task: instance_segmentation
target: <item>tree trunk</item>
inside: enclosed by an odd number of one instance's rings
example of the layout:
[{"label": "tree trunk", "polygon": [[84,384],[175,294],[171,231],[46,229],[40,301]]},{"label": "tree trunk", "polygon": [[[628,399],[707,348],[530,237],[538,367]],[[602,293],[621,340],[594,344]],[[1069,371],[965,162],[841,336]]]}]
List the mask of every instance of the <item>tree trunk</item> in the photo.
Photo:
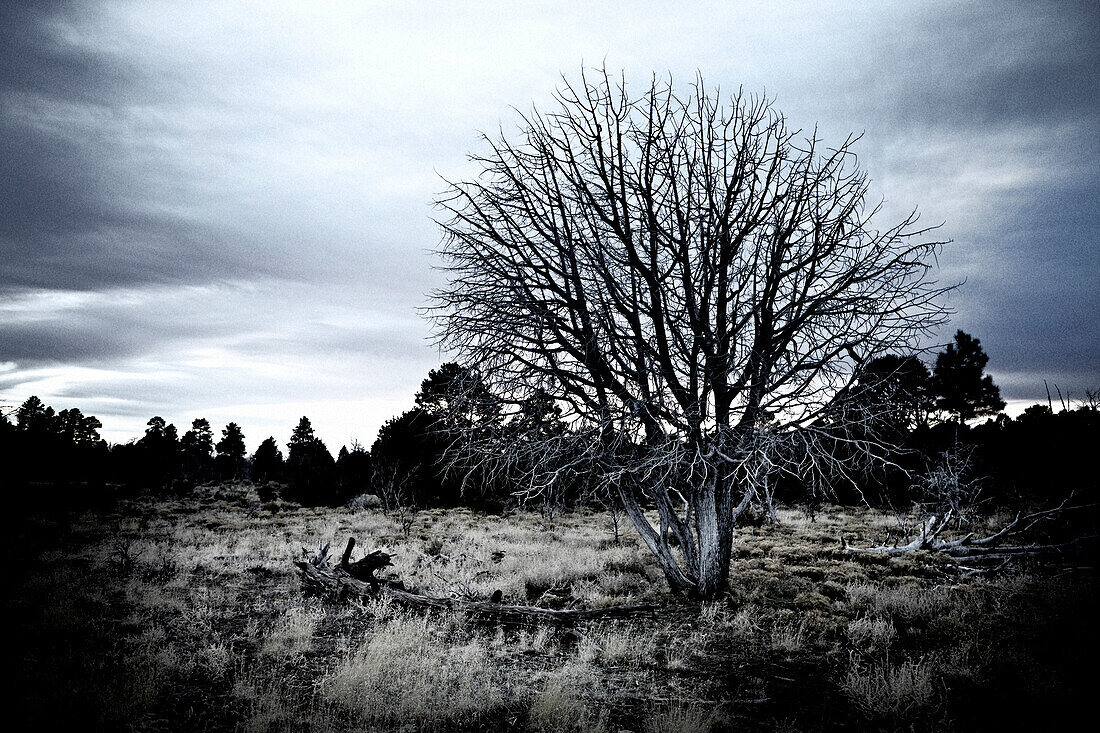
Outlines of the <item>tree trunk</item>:
[{"label": "tree trunk", "polygon": [[694,595],[702,599],[714,598],[728,587],[729,568],[731,555],[734,515],[729,489],[722,479],[716,476],[707,482],[700,496],[699,505],[696,510],[699,551],[698,585]]},{"label": "tree trunk", "polygon": [[645,515],[643,509],[630,490],[619,486],[619,495],[626,513],[645,544],[654,556],[662,570],[673,594],[692,594],[697,583],[687,573],[670,548],[666,536],[653,527]]},{"label": "tree trunk", "polygon": [[[732,489],[726,481],[714,475],[697,491],[689,493],[690,515],[694,519],[693,524],[680,538],[681,544],[694,543],[694,547],[681,547],[683,562],[678,558],[669,545],[663,526],[660,531],[652,525],[635,497],[627,490],[620,488],[620,493],[626,512],[644,542],[656,558],[673,593],[683,593],[693,598],[712,599],[727,589],[735,520],[747,506],[753,492],[747,489],[739,504],[734,505]],[[668,524],[672,518],[665,519],[661,509],[669,509],[658,504],[658,514],[662,516],[662,524]]]}]

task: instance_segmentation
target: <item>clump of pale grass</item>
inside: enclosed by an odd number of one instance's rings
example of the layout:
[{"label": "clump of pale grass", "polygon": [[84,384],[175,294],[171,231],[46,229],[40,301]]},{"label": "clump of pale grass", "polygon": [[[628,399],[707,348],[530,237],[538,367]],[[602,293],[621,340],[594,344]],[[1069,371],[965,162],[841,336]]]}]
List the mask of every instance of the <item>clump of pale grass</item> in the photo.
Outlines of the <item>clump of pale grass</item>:
[{"label": "clump of pale grass", "polygon": [[688,705],[676,704],[654,709],[646,719],[643,730],[647,733],[708,733],[717,722],[715,713],[697,705]]},{"label": "clump of pale grass", "polygon": [[281,685],[274,681],[262,679],[253,673],[247,672],[237,678],[231,691],[234,698],[244,705],[245,712],[241,728],[250,733],[266,733],[270,731],[285,730],[293,728],[293,719],[297,712],[297,700]]},{"label": "clump of pale grass", "polygon": [[390,725],[400,722],[421,730],[448,730],[459,724],[473,722],[498,707],[504,701],[500,676],[489,658],[485,641],[478,638],[463,644],[450,644],[427,617],[397,615],[378,626],[370,639],[348,654],[324,683],[322,693],[326,699],[351,713],[362,723],[370,725]]},{"label": "clump of pale grass", "polygon": [[534,729],[548,733],[560,733],[578,731],[590,731],[597,733],[607,730],[606,711],[588,702],[587,697],[592,697],[596,682],[595,675],[591,667],[584,661],[573,661],[549,677],[545,686],[534,698],[529,709],[529,721]]},{"label": "clump of pale grass", "polygon": [[770,647],[774,650],[789,653],[795,653],[802,649],[805,639],[804,625],[793,621],[778,622],[772,628],[770,634]]},{"label": "clump of pale grass", "polygon": [[215,640],[201,647],[195,658],[195,668],[202,671],[208,676],[215,679],[223,678],[229,671],[235,660],[231,645]]},{"label": "clump of pale grass", "polygon": [[876,584],[864,583],[852,583],[847,586],[847,596],[850,603],[857,608],[865,609],[871,615],[887,618],[892,618],[909,623],[918,620],[929,620],[940,615],[952,606],[954,601],[948,589],[941,586],[928,587],[916,584],[907,584],[890,587]]},{"label": "clump of pale grass", "polygon": [[885,719],[897,719],[929,709],[934,697],[934,680],[929,664],[923,660],[893,665],[888,658],[864,664],[856,664],[851,667],[843,682],[845,692],[858,709],[870,718]]},{"label": "clump of pale grass", "polygon": [[887,652],[897,635],[896,629],[891,621],[887,619],[864,617],[849,622],[847,632],[849,640],[855,648],[861,651],[874,654]]},{"label": "clump of pale grass", "polygon": [[689,666],[689,660],[694,656],[704,656],[711,639],[711,633],[705,629],[698,629],[686,635],[668,634],[668,626],[664,632],[669,635],[664,644],[667,667],[671,669],[681,669]]},{"label": "clump of pale grass", "polygon": [[324,615],[324,611],[320,609],[300,608],[292,608],[286,612],[263,642],[260,651],[261,656],[282,660],[297,658],[309,650],[316,629]]},{"label": "clump of pale grass", "polygon": [[759,629],[759,623],[758,619],[759,613],[756,606],[750,604],[739,609],[728,622],[728,628],[732,634],[739,637],[746,638],[753,636]]},{"label": "clump of pale grass", "polygon": [[534,630],[522,629],[518,632],[514,645],[515,649],[522,652],[544,652],[548,649],[550,642],[550,629],[545,626],[541,626]]},{"label": "clump of pale grass", "polygon": [[657,650],[656,633],[652,631],[643,632],[636,627],[609,622],[591,627],[587,632],[578,652],[579,660],[585,662],[599,661],[605,664],[615,665],[650,662],[655,659]]}]

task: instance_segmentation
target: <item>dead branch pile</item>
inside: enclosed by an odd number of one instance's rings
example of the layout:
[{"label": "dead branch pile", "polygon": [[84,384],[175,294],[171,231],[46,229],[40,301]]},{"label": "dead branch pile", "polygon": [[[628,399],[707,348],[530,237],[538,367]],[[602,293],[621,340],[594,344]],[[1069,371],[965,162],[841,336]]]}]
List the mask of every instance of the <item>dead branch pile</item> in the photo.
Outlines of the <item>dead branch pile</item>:
[{"label": "dead branch pile", "polygon": [[331,567],[327,563],[327,546],[314,558],[294,562],[300,574],[304,590],[308,593],[327,595],[344,599],[367,599],[382,596],[387,597],[405,606],[418,609],[459,611],[479,617],[514,623],[535,623],[571,624],[583,620],[620,618],[652,613],[659,607],[654,604],[634,604],[591,609],[565,609],[561,610],[501,604],[488,600],[484,601],[423,595],[404,589],[400,582],[359,580],[341,566]]},{"label": "dead branch pile", "polygon": [[[1063,552],[1086,541],[1095,540],[1096,536],[1075,537],[1065,542],[1055,543],[1021,542],[1031,530],[1041,523],[1054,519],[1067,510],[1088,508],[1084,506],[1067,507],[1068,499],[1055,507],[1025,515],[1018,514],[1014,520],[992,534],[980,536],[973,532],[957,539],[943,539],[939,536],[955,517],[950,510],[940,516],[931,516],[919,525],[919,529],[907,544],[879,545],[865,547],[853,546],[844,542],[845,551],[851,553],[869,553],[890,556],[896,556],[921,551],[942,553],[960,561],[958,569],[970,573],[981,573],[999,569],[1014,559]],[[962,562],[968,562],[972,566],[964,566]]]}]

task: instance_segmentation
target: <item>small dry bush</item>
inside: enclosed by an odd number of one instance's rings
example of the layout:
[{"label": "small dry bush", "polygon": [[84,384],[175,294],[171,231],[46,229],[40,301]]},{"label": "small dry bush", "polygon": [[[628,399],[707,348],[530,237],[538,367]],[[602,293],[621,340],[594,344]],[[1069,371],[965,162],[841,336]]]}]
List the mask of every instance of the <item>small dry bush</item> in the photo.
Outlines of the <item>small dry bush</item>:
[{"label": "small dry bush", "polygon": [[314,632],[325,614],[321,609],[291,608],[283,617],[264,641],[260,651],[261,656],[286,661],[299,657],[310,649]]},{"label": "small dry bush", "polygon": [[486,642],[477,638],[460,644],[449,644],[430,617],[399,614],[379,625],[370,639],[349,653],[323,685],[323,695],[333,704],[345,710],[361,724],[386,726],[401,723],[417,730],[449,730],[458,725],[471,723],[492,712],[503,702],[502,681],[488,655]]},{"label": "small dry bush", "polygon": [[586,643],[580,651],[584,659],[597,660],[609,665],[636,664],[654,661],[657,646],[653,630],[644,631],[632,626],[611,624],[603,624],[588,630]]},{"label": "small dry bush", "polygon": [[792,619],[785,621],[779,621],[772,627],[770,637],[770,645],[771,649],[791,654],[799,652],[805,644],[805,628],[801,622]]},{"label": "small dry bush", "polygon": [[891,587],[878,584],[862,583],[854,583],[847,586],[847,594],[850,604],[857,609],[865,610],[868,614],[882,618],[892,618],[908,624],[920,620],[927,621],[953,608],[957,603],[948,589],[941,586],[926,587],[918,584],[910,583]]},{"label": "small dry bush", "polygon": [[866,716],[873,719],[901,720],[905,717],[927,712],[935,701],[934,676],[929,664],[924,660],[894,664],[887,658],[864,664],[859,662],[851,667],[843,682],[843,688],[851,701]]}]

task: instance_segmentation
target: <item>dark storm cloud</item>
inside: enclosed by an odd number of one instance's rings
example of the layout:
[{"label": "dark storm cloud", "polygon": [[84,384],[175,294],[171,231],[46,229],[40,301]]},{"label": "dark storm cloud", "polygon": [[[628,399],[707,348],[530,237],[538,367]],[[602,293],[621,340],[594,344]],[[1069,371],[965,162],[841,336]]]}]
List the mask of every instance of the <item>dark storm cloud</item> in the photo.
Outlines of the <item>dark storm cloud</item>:
[{"label": "dark storm cloud", "polygon": [[102,50],[82,47],[64,37],[65,20],[81,13],[82,3],[5,4],[0,25],[0,155],[5,173],[0,179],[0,253],[6,265],[0,270],[0,292],[36,288],[89,289],[146,282],[187,281],[240,268],[239,258],[210,246],[213,234],[197,223],[133,208],[145,171],[131,169],[124,141],[108,133],[124,106],[148,104],[181,87],[174,79],[150,76],[133,63]]},{"label": "dark storm cloud", "polygon": [[[1059,124],[1067,120],[1088,121],[1093,125],[1100,116],[1100,15],[1091,2],[999,2],[983,4],[959,4],[947,9],[936,7],[921,10],[915,20],[918,31],[892,50],[897,73],[906,84],[893,95],[893,119],[916,121],[922,125],[942,125],[954,130],[1007,123],[1016,125]],[[882,74],[879,83],[889,85],[892,74]]]},{"label": "dark storm cloud", "polygon": [[[218,175],[203,160],[231,160],[227,139],[250,121],[236,116],[203,77],[158,56],[155,46],[140,58],[101,42],[111,33],[98,27],[95,4],[57,2],[26,5],[5,3],[0,28],[0,154],[5,166],[0,181],[0,293],[32,289],[90,290],[143,284],[196,283],[246,276],[303,278],[316,273],[315,262],[288,262],[286,232],[267,232],[285,237],[268,248],[279,256],[254,257],[265,232],[233,230],[233,221],[212,219],[226,181],[207,182],[206,177]],[[234,219],[247,220],[247,212],[236,211]]]},{"label": "dark storm cloud", "polygon": [[946,281],[966,281],[951,299],[956,315],[940,337],[946,341],[957,327],[979,336],[1008,398],[1039,399],[1045,378],[1073,385],[1077,392],[1100,385],[1100,219],[1100,51],[1100,14],[1093,3],[978,3],[921,8],[910,18],[915,33],[882,36],[871,43],[885,67],[869,63],[850,89],[853,97],[866,93],[877,158],[905,161],[886,175],[913,181],[908,189],[954,242],[943,250],[941,276]]},{"label": "dark storm cloud", "polygon": [[43,95],[52,99],[96,105],[119,100],[138,88],[152,88],[147,77],[138,66],[124,63],[98,50],[78,47],[58,38],[59,24],[92,9],[79,1],[57,0],[50,2],[9,2],[0,7],[0,59],[4,60],[2,83],[5,94]]},{"label": "dark storm cloud", "polygon": [[981,337],[985,349],[992,357],[990,367],[997,373],[1007,399],[1036,399],[1042,396],[1044,379],[1080,391],[1100,387],[1100,328],[1096,327],[1100,306],[1100,226],[1095,202],[1100,194],[1100,173],[1095,172],[1055,185],[1039,187],[1017,197],[1013,213],[997,238],[977,243],[989,273],[978,260],[958,296],[956,325]]}]

